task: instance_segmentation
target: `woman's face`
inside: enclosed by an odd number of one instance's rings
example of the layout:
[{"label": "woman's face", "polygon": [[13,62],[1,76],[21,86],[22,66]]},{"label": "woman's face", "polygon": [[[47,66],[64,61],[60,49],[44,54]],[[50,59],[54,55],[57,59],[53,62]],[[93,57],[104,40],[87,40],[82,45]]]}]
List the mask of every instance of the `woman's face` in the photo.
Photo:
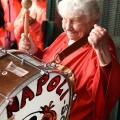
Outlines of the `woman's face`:
[{"label": "woman's face", "polygon": [[93,25],[93,23],[91,22],[85,22],[87,21],[85,16],[77,17],[70,15],[66,15],[68,16],[63,17],[62,24],[62,26],[67,35],[70,40],[76,40],[76,41],[88,33],[89,33]]}]

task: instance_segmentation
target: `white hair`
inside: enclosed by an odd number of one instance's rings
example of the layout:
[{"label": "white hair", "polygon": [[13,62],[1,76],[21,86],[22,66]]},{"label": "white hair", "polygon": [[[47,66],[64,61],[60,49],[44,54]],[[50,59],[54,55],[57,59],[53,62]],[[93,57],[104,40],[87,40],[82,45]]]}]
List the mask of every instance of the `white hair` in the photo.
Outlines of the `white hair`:
[{"label": "white hair", "polygon": [[98,21],[100,17],[99,3],[98,0],[61,0],[58,4],[58,11],[61,16],[62,17],[67,15],[68,14],[73,15],[77,17],[79,17],[83,15],[85,15],[87,19],[87,22],[94,20],[94,21]]}]

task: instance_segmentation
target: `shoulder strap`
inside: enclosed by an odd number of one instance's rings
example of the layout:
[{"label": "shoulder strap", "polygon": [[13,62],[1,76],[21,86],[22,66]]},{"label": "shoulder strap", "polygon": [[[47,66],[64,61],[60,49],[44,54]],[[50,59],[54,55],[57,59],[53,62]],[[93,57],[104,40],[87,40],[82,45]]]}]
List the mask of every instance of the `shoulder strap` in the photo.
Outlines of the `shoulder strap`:
[{"label": "shoulder strap", "polygon": [[87,35],[81,38],[77,41],[65,49],[60,53],[58,53],[58,54],[60,61],[61,61],[69,55],[75,51],[79,48],[81,47],[88,42],[88,35],[90,34],[87,34]]}]

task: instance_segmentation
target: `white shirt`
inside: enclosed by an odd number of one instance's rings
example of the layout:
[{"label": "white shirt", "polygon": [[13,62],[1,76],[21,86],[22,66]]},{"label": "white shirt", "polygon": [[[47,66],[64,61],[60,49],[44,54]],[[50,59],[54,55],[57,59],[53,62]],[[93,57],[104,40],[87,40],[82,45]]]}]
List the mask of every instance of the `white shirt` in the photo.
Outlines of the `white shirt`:
[{"label": "white shirt", "polygon": [[75,42],[75,40],[69,40],[68,45],[69,46]]}]

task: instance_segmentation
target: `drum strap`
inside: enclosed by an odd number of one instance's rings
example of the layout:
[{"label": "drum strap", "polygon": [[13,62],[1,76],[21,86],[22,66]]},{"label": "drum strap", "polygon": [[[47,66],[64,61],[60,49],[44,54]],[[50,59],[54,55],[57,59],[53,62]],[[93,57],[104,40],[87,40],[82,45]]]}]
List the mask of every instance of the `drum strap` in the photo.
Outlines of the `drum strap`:
[{"label": "drum strap", "polygon": [[[75,51],[84,45],[88,42],[88,38],[89,34],[85,35],[85,36],[81,38],[77,41],[72,44],[61,52],[57,54],[58,56],[60,61],[56,60],[58,61],[55,61],[56,65],[56,67],[63,71],[65,71],[65,67],[62,68],[60,64],[61,61]],[[73,74],[70,78],[70,81],[72,88],[73,91],[75,86],[74,76]],[[69,69],[66,69],[68,73],[72,71],[69,71]]]},{"label": "drum strap", "polygon": [[85,36],[81,38],[77,41],[72,44],[61,52],[59,53],[58,54],[60,61],[61,61],[69,55],[81,47],[88,42],[88,35],[90,34],[85,35]]}]

